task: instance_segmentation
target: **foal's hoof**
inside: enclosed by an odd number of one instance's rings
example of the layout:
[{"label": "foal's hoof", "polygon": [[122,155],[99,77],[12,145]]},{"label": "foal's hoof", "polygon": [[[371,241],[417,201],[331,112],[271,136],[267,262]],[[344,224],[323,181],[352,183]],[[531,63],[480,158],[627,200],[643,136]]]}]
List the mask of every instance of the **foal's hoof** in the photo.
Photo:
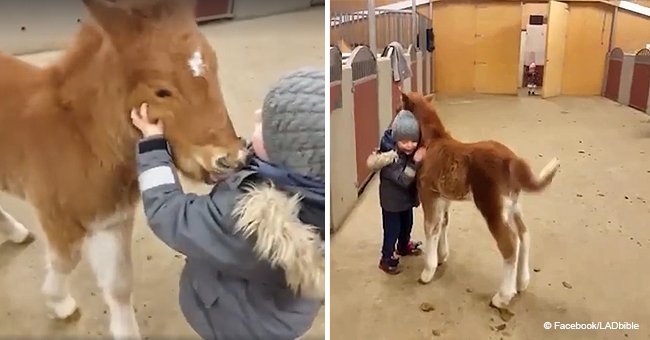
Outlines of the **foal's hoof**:
[{"label": "foal's hoof", "polygon": [[421,284],[427,284],[431,282],[432,281],[435,274],[435,269],[432,270],[424,269],[422,272],[418,281]]},{"label": "foal's hoof", "polygon": [[68,322],[73,322],[79,320],[81,314],[75,300],[70,296],[68,296],[60,302],[54,304],[50,304],[50,316],[55,319],[62,320]]},{"label": "foal's hoof", "polygon": [[80,320],[81,318],[81,312],[79,308],[77,307],[73,313],[64,319],[62,319],[63,322],[70,323],[74,323]]},{"label": "foal's hoof", "polygon": [[530,278],[522,278],[517,281],[517,292],[520,293],[524,292],[527,290],[530,280]]},{"label": "foal's hoof", "polygon": [[490,306],[498,309],[503,309],[507,308],[510,302],[514,295],[515,294],[507,295],[503,295],[499,293],[496,293],[492,298],[490,304]]},{"label": "foal's hoof", "polygon": [[34,241],[36,239],[35,238],[32,233],[30,233],[28,229],[23,226],[22,224],[15,225],[15,229],[12,234],[8,237],[11,242],[17,244],[28,244]]},{"label": "foal's hoof", "polygon": [[30,233],[28,233],[26,237],[25,236],[22,240],[16,241],[14,241],[12,240],[13,243],[23,245],[27,245],[33,243],[36,239],[34,235]]}]

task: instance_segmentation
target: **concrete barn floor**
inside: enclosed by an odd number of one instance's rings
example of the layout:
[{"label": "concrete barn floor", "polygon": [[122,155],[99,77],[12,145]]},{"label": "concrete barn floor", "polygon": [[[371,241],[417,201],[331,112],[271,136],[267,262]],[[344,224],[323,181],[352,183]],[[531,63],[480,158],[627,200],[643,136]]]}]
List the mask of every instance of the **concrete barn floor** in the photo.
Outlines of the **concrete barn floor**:
[{"label": "concrete barn floor", "polygon": [[[310,10],[245,21],[224,22],[202,26],[202,30],[207,36],[216,50],[219,58],[222,89],[235,127],[240,135],[250,137],[253,113],[261,104],[268,88],[283,73],[306,65],[324,67],[324,11],[322,6]],[[72,295],[76,298],[81,310],[81,319],[71,324],[49,320],[40,289],[44,275],[44,248],[41,240],[24,247],[4,242],[4,237],[0,242],[0,338],[31,338],[60,337],[94,338],[109,335],[107,308],[88,265],[83,261],[72,276]],[[198,338],[187,325],[178,306],[178,279],[183,260],[159,241],[149,230],[140,209],[136,219],[134,250],[135,276],[134,297],[138,320],[143,336],[150,338]],[[0,194],[0,204],[40,237],[41,231],[32,209],[28,204]],[[309,338],[324,339],[324,307],[310,332]],[[42,65],[55,58],[58,52],[24,56],[24,59]],[[207,187],[185,184],[188,191],[206,192]]]},{"label": "concrete barn floor", "polygon": [[[381,223],[378,199],[378,180],[374,177],[344,226],[331,240],[331,333],[333,339],[600,339],[650,339],[650,273],[647,269],[650,254],[650,116],[602,98],[559,98],[544,100],[538,97],[476,96],[467,98],[443,100],[437,104],[443,121],[456,137],[468,141],[487,139],[500,140],[529,161],[537,173],[554,155],[561,159],[560,171],[551,187],[541,195],[522,195],[524,217],[531,234],[531,284],[524,294],[513,299],[510,309],[515,315],[506,323],[488,303],[500,284],[502,262],[495,243],[473,203],[455,203],[451,205],[449,231],[450,257],[429,285],[417,284],[423,262],[422,258],[402,258],[403,272],[397,276],[386,275],[377,268],[381,238]],[[567,323],[601,321],[637,322],[640,330],[544,330],[545,321]],[[417,208],[413,235],[416,240],[424,240],[422,211]],[[419,309],[422,303],[432,304],[434,311],[424,312]]]}]

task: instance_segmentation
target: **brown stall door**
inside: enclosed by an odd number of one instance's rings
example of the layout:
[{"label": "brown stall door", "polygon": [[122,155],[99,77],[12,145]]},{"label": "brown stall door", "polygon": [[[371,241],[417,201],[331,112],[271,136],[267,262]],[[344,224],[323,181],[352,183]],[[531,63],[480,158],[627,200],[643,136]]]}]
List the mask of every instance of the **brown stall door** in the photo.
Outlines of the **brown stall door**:
[{"label": "brown stall door", "polygon": [[379,140],[379,128],[377,75],[372,75],[356,81],[353,86],[354,114],[355,141],[357,170],[357,189],[361,189],[367,182],[370,177],[371,173],[366,164],[366,159],[373,151],[377,147]]},{"label": "brown stall door", "polygon": [[197,0],[196,7],[196,13],[197,21],[201,21],[217,19],[224,18],[229,18],[233,16],[232,11],[232,0]]},{"label": "brown stall door", "polygon": [[622,61],[618,60],[609,60],[609,65],[607,73],[606,85],[605,92],[605,97],[618,102],[619,93],[620,81],[622,69]]},{"label": "brown stall door", "polygon": [[546,61],[542,92],[542,97],[546,98],[560,95],[562,90],[563,72],[564,59],[568,18],[568,4],[556,1],[550,1],[547,31]]},{"label": "brown stall door", "polygon": [[634,67],[632,83],[630,93],[630,100],[629,105],[632,107],[645,112],[647,107],[650,88],[650,56],[646,56],[647,64],[638,61],[642,58],[637,57],[637,62]]},{"label": "brown stall door", "polygon": [[521,14],[521,4],[504,2],[495,3],[480,3],[476,5],[475,63],[474,68],[474,84],[475,92],[489,94],[516,94],[518,89],[518,74],[519,62]]}]

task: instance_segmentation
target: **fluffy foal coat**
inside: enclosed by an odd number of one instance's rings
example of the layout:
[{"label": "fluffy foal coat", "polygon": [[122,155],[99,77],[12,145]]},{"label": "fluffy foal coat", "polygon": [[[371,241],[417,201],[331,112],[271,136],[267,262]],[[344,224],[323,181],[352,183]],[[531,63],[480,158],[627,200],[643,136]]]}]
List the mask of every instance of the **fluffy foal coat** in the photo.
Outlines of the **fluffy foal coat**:
[{"label": "fluffy foal coat", "polygon": [[[130,123],[129,110],[146,101],[152,108],[151,118],[163,120],[178,168],[192,179],[203,180],[211,174],[228,172],[239,166],[246,156],[245,144],[235,133],[223,100],[217,76],[217,60],[214,52],[196,26],[192,1],[179,0],[150,0],[126,8],[122,1],[83,0],[92,17],[81,25],[80,31],[60,60],[45,68],[36,67],[5,54],[0,55],[0,190],[28,200],[34,206],[46,237],[47,272],[42,288],[47,304],[56,318],[65,319],[74,314],[78,306],[68,290],[68,277],[80,261],[83,247],[110,310],[110,329],[113,337],[134,339],[140,337],[132,303],[132,272],[131,243],[134,211],[139,198],[135,159],[135,149],[139,134]],[[30,238],[29,230],[0,207],[0,231],[13,242],[24,242]]]},{"label": "fluffy foal coat", "polygon": [[447,234],[449,219],[448,209],[451,201],[473,201],[485,220],[503,258],[504,263],[503,276],[499,290],[491,299],[492,305],[501,308],[506,307],[517,292],[525,291],[530,281],[529,264],[529,234],[523,220],[519,196],[522,191],[538,193],[547,188],[552,181],[559,167],[559,159],[553,158],[537,176],[532,172],[528,163],[503,144],[495,141],[483,141],[472,143],[465,143],[454,139],[444,126],[429,98],[414,92],[402,95],[403,108],[414,113],[420,124],[422,137],[421,142],[427,149],[417,180],[419,194],[424,214],[425,244],[425,266],[420,276],[420,283],[428,283],[433,279],[437,266],[447,261],[449,249]]}]

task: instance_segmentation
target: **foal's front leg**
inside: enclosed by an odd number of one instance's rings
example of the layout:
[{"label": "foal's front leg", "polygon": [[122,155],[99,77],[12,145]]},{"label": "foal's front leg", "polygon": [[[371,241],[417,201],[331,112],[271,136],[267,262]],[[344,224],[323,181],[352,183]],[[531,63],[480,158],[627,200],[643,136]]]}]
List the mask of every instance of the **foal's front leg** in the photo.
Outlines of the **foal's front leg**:
[{"label": "foal's front leg", "polygon": [[[425,258],[425,267],[421,273],[419,281],[424,284],[431,282],[435,274],[437,266],[439,262],[439,254],[440,250],[439,245],[440,235],[443,227],[442,218],[449,204],[449,202],[439,197],[436,197],[429,200],[423,200],[424,220],[425,238],[425,248],[424,252]],[[446,254],[440,254],[445,255],[444,260],[446,260]],[[445,236],[445,245],[446,243],[446,234]]]},{"label": "foal's front leg", "polygon": [[99,285],[103,291],[105,301],[110,309],[110,331],[115,339],[140,339],[140,332],[136,319],[132,299],[133,273],[131,251],[131,244],[133,225],[133,211],[118,212],[102,221],[98,221],[92,228],[86,240],[86,250],[92,268],[95,274]]}]

